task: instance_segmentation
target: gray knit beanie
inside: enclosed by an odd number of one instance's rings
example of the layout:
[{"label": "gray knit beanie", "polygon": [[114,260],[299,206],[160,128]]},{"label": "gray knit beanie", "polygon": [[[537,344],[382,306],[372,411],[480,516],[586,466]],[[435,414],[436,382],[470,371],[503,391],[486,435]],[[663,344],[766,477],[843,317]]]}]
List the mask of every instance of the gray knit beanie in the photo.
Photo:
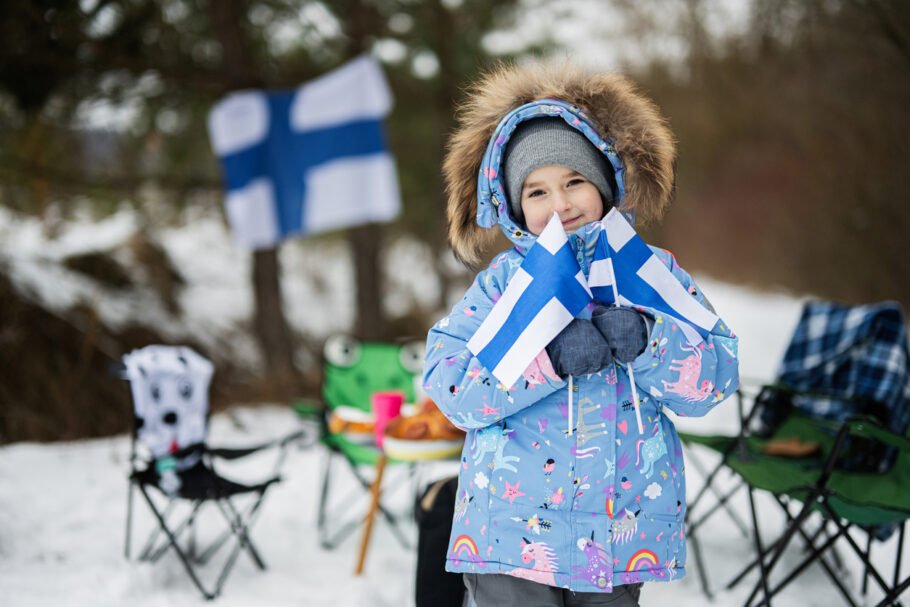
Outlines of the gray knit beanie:
[{"label": "gray knit beanie", "polygon": [[502,167],[507,196],[513,218],[521,225],[525,225],[524,216],[521,207],[521,193],[524,182],[530,173],[541,167],[553,165],[565,166],[579,173],[595,185],[602,197],[605,213],[613,204],[614,196],[609,177],[613,172],[609,161],[581,132],[567,124],[563,119],[556,117],[530,119],[520,124],[513,133],[506,147]]}]

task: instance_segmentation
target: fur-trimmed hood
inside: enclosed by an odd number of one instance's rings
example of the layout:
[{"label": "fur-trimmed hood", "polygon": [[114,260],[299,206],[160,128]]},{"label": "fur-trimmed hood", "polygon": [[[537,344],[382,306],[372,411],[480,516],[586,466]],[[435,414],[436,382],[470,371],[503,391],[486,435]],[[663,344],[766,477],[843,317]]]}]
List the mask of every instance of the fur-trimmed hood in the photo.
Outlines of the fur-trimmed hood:
[{"label": "fur-trimmed hood", "polygon": [[591,142],[606,155],[614,168],[618,187],[617,207],[644,222],[659,218],[669,205],[674,185],[675,145],[671,131],[654,103],[636,91],[634,85],[621,75],[610,73],[595,74],[570,65],[533,63],[527,66],[503,65],[486,74],[471,89],[468,99],[458,112],[458,126],[450,141],[443,167],[448,199],[447,211],[449,239],[455,254],[464,262],[477,263],[495,235],[490,228],[497,224],[516,245],[527,249],[537,238],[515,223],[509,212],[504,189],[499,177],[502,154],[510,136],[520,122],[542,116],[559,116],[586,135]]}]

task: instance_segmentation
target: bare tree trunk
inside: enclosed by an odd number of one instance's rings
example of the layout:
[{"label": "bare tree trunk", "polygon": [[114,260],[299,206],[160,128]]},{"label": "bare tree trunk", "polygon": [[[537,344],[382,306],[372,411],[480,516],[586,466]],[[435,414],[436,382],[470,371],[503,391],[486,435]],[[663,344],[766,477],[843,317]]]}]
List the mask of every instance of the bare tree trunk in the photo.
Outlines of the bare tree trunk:
[{"label": "bare tree trunk", "polygon": [[354,333],[359,339],[374,340],[393,337],[385,334],[386,322],[382,307],[382,282],[380,257],[383,229],[376,223],[349,229],[349,241],[352,249],[355,272],[356,306],[356,319]]},{"label": "bare tree trunk", "polygon": [[26,112],[26,126],[24,139],[21,149],[21,154],[35,169],[28,179],[29,207],[30,212],[40,216],[45,223],[45,231],[47,227],[46,209],[49,190],[49,183],[46,174],[46,164],[47,146],[45,142],[46,134],[46,126],[39,111]]},{"label": "bare tree trunk", "polygon": [[447,252],[447,237],[446,214],[447,198],[441,168],[443,162],[442,151],[446,149],[449,135],[452,129],[455,99],[457,92],[455,35],[456,27],[452,13],[441,0],[434,0],[430,5],[433,15],[433,21],[436,25],[435,37],[436,53],[439,64],[439,72],[434,98],[438,143],[435,148],[438,150],[437,165],[440,169],[436,172],[436,189],[438,197],[439,220],[434,229],[436,236],[431,244],[434,257],[434,263],[440,282],[439,298],[437,304],[437,310],[447,310],[452,281],[449,268],[443,257]]},{"label": "bare tree trunk", "polygon": [[[348,236],[354,264],[356,300],[356,316],[354,334],[359,338],[365,340],[374,340],[392,337],[385,334],[386,322],[382,305],[382,287],[383,281],[381,259],[383,228],[378,224],[369,224],[348,230]],[[365,51],[371,21],[369,11],[363,0],[353,0],[350,4],[348,26],[349,43],[348,48],[348,55],[351,59]]]},{"label": "bare tree trunk", "polygon": [[[255,251],[253,255],[252,279],[255,296],[254,325],[256,336],[264,357],[267,372],[282,384],[282,388],[293,390],[299,383],[293,360],[294,351],[289,328],[283,309],[280,281],[280,269],[277,247]],[[249,47],[248,38],[243,26],[246,18],[244,0],[211,0],[210,5],[212,26],[222,47],[226,83],[229,90],[253,87],[262,87],[264,83],[258,74]]]}]

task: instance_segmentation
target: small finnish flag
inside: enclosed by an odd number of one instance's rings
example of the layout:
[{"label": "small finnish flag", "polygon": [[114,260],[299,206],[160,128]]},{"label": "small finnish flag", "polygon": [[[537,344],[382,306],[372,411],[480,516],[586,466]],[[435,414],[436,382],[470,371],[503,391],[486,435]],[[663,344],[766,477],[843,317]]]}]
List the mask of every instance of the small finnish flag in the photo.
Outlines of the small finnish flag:
[{"label": "small finnish flag", "polygon": [[699,343],[709,335],[719,321],[719,317],[696,300],[640,237],[621,213],[613,208],[601,222],[603,228],[596,247],[589,276],[588,284],[595,299],[606,304],[618,303],[622,305],[648,307],[662,312],[675,319],[689,342],[694,345]]},{"label": "small finnish flag", "polygon": [[502,296],[466,346],[492,374],[507,388],[512,387],[536,356],[552,341],[593,298],[558,216],[555,213],[535,243],[528,251],[522,264],[513,276]]},{"label": "small finnish flag", "polygon": [[251,248],[273,247],[289,235],[303,235],[366,223],[392,221],[400,212],[400,198],[395,164],[386,144],[382,121],[391,109],[392,99],[380,67],[373,58],[363,56],[295,90],[278,92],[248,91],[233,93],[217,103],[210,113],[208,123],[212,145],[221,162],[226,184],[226,210],[236,241]]}]

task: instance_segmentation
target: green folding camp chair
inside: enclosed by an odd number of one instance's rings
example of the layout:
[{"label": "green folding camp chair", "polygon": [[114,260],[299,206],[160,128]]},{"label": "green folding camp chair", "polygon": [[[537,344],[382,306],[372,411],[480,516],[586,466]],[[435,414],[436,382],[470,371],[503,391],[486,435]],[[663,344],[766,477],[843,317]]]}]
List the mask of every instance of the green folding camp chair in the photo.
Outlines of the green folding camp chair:
[{"label": "green folding camp chair", "polygon": [[[685,523],[688,542],[692,550],[703,591],[709,598],[713,597],[707,574],[698,531],[719,513],[723,511],[739,530],[746,541],[751,537],[752,523],[744,521],[740,513],[731,504],[731,499],[748,485],[728,464],[727,460],[734,449],[744,449],[745,431],[752,423],[752,419],[757,409],[752,402],[765,396],[766,389],[756,396],[753,389],[742,384],[735,394],[740,430],[738,436],[715,435],[701,435],[685,432],[679,432],[680,439],[687,448],[685,458],[686,466],[695,469],[704,480],[694,497],[688,500]],[[691,445],[699,445],[720,454],[720,458],[710,469],[692,449]],[[721,476],[732,476],[731,482],[727,482],[720,486]],[[710,493],[714,498],[714,502],[705,508]],[[746,403],[750,405],[747,410]]]},{"label": "green folding camp chair", "polygon": [[[761,575],[749,603],[761,589],[767,602],[810,564],[818,562],[850,604],[855,604],[842,580],[846,575],[835,547],[846,542],[864,561],[863,595],[870,575],[887,596],[897,585],[897,574],[891,587],[872,569],[868,558],[873,536],[882,539],[908,516],[901,501],[888,496],[901,486],[907,460],[899,446],[910,416],[910,368],[905,327],[900,307],[892,303],[850,307],[824,302],[807,303],[781,366],[778,384],[761,387],[747,410],[740,393],[740,431],[738,436],[702,436],[681,432],[683,444],[704,446],[720,454],[720,461],[711,472],[704,471],[705,484],[688,506],[687,532],[705,591],[710,596],[704,560],[698,536],[700,531],[742,485],[747,488],[752,514],[753,541],[758,558],[728,584],[730,588],[756,567]],[[791,526],[789,533],[766,549],[762,547],[754,505],[754,490],[771,492]],[[774,588],[770,588],[768,573],[794,536],[801,537],[810,555]],[[872,440],[851,429],[850,419],[873,413],[898,441]],[[768,444],[780,445],[798,437],[797,445],[816,444],[816,452],[800,457],[776,457],[761,451]],[[723,470],[733,471],[741,482],[724,492],[715,486]],[[846,527],[867,531],[867,548],[857,551]],[[717,504],[705,513],[694,516],[709,491],[717,494]],[[814,504],[826,500],[833,504],[830,511]],[[846,509],[844,503],[862,503],[859,509]],[[788,509],[789,505],[800,506],[796,517]],[[698,463],[698,459],[687,453],[687,462]],[[835,489],[840,494],[826,497]]]},{"label": "green folding camp chair", "polygon": [[[825,559],[832,554],[833,546],[846,544],[861,561],[864,568],[862,593],[866,594],[866,581],[871,577],[884,595],[879,605],[893,604],[910,582],[900,579],[902,548],[906,521],[910,518],[910,492],[905,491],[910,484],[910,440],[887,430],[872,419],[853,420],[843,424],[810,418],[798,413],[788,418],[771,438],[746,438],[743,451],[735,445],[726,461],[747,482],[750,490],[762,490],[772,493],[787,515],[788,525],[780,537],[766,547],[762,545],[752,499],[757,558],[728,583],[728,588],[734,586],[750,571],[759,569],[760,577],[746,603],[750,605],[760,592],[764,598],[755,605],[770,604],[770,599],[791,583],[811,564],[818,562],[850,606],[857,604],[843,580],[844,572],[835,571],[836,565]],[[877,474],[841,470],[839,464],[848,453],[847,445],[850,438],[882,443],[898,450],[897,462],[886,472]],[[892,583],[871,564],[870,554],[873,540],[882,526],[893,526],[901,529]],[[817,443],[820,449],[813,455],[801,458],[768,455],[762,449],[772,442],[794,437],[803,442]],[[771,575],[786,548],[797,535],[802,538],[808,554],[779,581],[772,586]],[[866,547],[862,549],[851,534],[853,530],[867,535]],[[717,446],[729,447],[729,437],[717,437]],[[810,532],[811,518],[818,519],[818,528]],[[798,505],[797,514],[791,514],[790,505]]]},{"label": "green folding camp chair", "polygon": [[[318,513],[318,531],[321,545],[328,549],[334,548],[360,525],[369,504],[369,492],[381,451],[376,447],[372,433],[332,432],[328,423],[332,413],[342,412],[351,419],[369,422],[372,416],[371,395],[376,392],[393,390],[402,391],[406,404],[415,402],[415,388],[422,370],[425,348],[424,342],[410,342],[402,344],[375,342],[360,342],[348,336],[332,336],[324,346],[323,402],[321,408],[310,403],[299,403],[294,407],[300,416],[309,417],[316,413],[322,421],[322,442],[327,449]],[[346,462],[346,468],[357,481],[353,492],[336,496],[334,477],[346,471],[336,469],[334,463],[338,458]],[[406,547],[411,544],[399,527],[400,515],[396,516],[384,503],[379,503],[379,514],[388,522],[395,537]],[[415,464],[399,467],[412,479],[416,493]],[[385,485],[391,487],[411,484],[397,482],[393,479]],[[390,458],[389,464],[401,463]],[[358,507],[358,513],[350,515]]]}]

